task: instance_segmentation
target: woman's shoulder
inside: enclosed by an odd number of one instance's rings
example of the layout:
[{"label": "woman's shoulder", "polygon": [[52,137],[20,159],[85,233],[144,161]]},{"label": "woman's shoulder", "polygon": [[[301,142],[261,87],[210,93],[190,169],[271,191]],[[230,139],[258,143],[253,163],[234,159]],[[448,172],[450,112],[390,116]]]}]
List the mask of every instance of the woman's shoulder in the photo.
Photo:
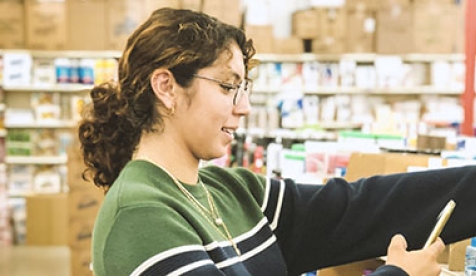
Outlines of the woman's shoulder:
[{"label": "woman's shoulder", "polygon": [[202,178],[219,179],[226,179],[232,181],[236,181],[244,183],[261,183],[265,181],[265,176],[260,174],[255,173],[246,168],[242,167],[235,167],[231,168],[221,167],[213,165],[209,165],[200,169],[200,174]]},{"label": "woman's shoulder", "polygon": [[265,189],[266,183],[266,177],[263,175],[255,173],[246,168],[240,167],[230,168],[226,168],[210,165],[200,169],[200,175],[203,181],[209,185],[220,186],[234,191],[245,190],[249,191],[253,194],[255,198],[262,198]]},{"label": "woman's shoulder", "polygon": [[140,161],[131,161],[125,166],[116,180],[108,192],[107,197],[109,197],[117,202],[117,207],[122,208],[134,206],[147,206],[159,204],[164,201],[158,199],[165,197],[173,197],[175,189],[173,189],[174,186],[169,177],[166,176],[164,172],[148,162]]}]

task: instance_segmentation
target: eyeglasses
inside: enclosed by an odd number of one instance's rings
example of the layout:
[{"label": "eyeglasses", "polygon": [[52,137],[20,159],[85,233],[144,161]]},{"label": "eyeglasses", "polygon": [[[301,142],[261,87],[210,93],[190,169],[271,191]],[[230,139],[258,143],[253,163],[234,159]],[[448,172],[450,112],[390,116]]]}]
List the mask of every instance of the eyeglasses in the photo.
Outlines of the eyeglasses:
[{"label": "eyeglasses", "polygon": [[224,82],[218,79],[208,77],[199,75],[197,74],[193,74],[193,77],[206,80],[212,81],[218,84],[224,89],[228,91],[230,93],[234,93],[233,96],[233,105],[237,105],[246,93],[247,94],[249,98],[250,94],[251,96],[253,83],[250,79],[245,79],[239,84],[233,84]]}]

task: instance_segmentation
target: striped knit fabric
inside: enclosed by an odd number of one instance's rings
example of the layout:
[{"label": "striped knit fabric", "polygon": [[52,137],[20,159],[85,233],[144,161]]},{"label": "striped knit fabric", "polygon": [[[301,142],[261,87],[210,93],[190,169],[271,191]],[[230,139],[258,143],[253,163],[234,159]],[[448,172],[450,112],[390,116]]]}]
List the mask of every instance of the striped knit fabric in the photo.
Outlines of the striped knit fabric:
[{"label": "striped knit fabric", "polygon": [[[242,253],[239,257],[229,241],[177,187],[171,178],[162,170],[149,162],[137,160],[128,163],[108,193],[96,221],[93,237],[93,265],[95,276],[146,275],[248,275],[267,276],[294,275],[328,266],[384,255],[391,236],[398,232],[404,234],[411,248],[417,248],[423,244],[434,223],[434,219],[449,197],[454,198],[460,208],[476,208],[476,202],[466,194],[476,195],[476,171],[475,167],[418,173],[410,177],[404,174],[364,179],[354,183],[348,183],[342,179],[332,179],[325,185],[299,185],[290,180],[271,180],[242,169],[226,169],[215,167],[205,167],[200,172],[201,178],[212,195],[220,215]],[[476,221],[462,224],[457,220],[467,221],[456,208],[454,226],[442,234],[449,242],[472,236],[476,233]],[[204,206],[208,206],[206,194],[200,185],[185,186]],[[372,275],[406,275],[401,269],[391,266],[384,266]]]}]

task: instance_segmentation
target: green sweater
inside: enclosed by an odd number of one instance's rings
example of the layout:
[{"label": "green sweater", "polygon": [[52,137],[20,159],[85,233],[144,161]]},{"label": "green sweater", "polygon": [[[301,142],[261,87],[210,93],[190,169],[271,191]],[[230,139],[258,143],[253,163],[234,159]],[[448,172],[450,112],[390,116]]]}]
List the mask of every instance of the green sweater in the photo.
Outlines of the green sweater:
[{"label": "green sweater", "polygon": [[[469,220],[461,210],[476,209],[476,168],[472,167],[415,173],[411,176],[403,174],[363,179],[350,184],[341,179],[332,179],[325,185],[299,185],[290,180],[271,180],[243,169],[226,169],[215,167],[206,167],[200,170],[200,177],[212,195],[221,216],[242,254],[238,257],[231,245],[178,188],[170,177],[162,170],[149,162],[137,160],[128,163],[108,192],[97,218],[93,235],[93,265],[95,276],[146,275],[295,275],[320,268],[384,255],[390,238],[396,233],[404,234],[411,248],[421,247],[434,224],[436,216],[448,199],[453,198],[458,203],[455,212],[442,236],[447,243],[476,235],[476,220]],[[189,192],[193,194],[204,206],[208,206],[206,194],[201,186],[185,185]],[[402,270],[391,266],[383,266],[373,275],[406,275]]]}]

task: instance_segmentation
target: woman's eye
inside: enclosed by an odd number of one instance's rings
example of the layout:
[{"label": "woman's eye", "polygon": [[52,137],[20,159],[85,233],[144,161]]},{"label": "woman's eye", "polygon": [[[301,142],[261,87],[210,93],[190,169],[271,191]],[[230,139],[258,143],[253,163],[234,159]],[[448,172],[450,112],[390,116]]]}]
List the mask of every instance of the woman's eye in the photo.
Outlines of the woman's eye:
[{"label": "woman's eye", "polygon": [[228,91],[229,92],[234,89],[236,88],[234,86],[229,84],[223,84],[225,83],[219,85],[223,88],[223,89]]}]

